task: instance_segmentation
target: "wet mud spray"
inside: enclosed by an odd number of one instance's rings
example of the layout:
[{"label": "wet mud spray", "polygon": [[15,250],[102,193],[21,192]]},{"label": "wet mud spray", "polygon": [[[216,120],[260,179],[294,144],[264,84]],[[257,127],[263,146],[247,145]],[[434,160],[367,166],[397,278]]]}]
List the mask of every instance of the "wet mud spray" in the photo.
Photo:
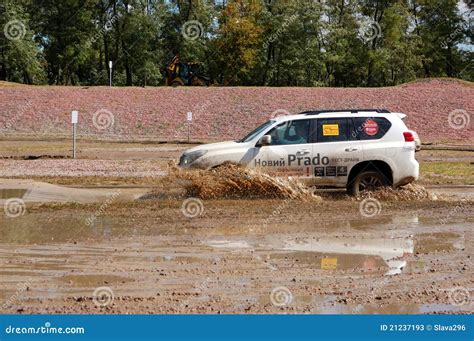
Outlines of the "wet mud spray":
[{"label": "wet mud spray", "polygon": [[210,170],[185,170],[174,167],[170,168],[170,178],[184,180],[183,184],[187,195],[198,197],[202,199],[243,198],[272,198],[289,199],[312,200],[317,199],[313,194],[313,190],[307,187],[296,180],[291,178],[277,178],[253,169],[246,168],[232,163],[227,163]]},{"label": "wet mud spray", "polygon": [[[247,168],[231,163],[227,163],[216,168],[208,170],[192,169],[181,169],[173,164],[169,164],[169,174],[161,180],[161,187],[166,190],[174,186],[181,187],[183,195],[207,199],[251,199],[255,198],[262,199],[296,199],[306,201],[319,201],[323,198],[315,193],[315,188],[304,185],[295,178],[287,177],[275,177],[257,170]],[[383,188],[373,192],[362,193],[361,198],[370,197],[384,201],[436,200],[437,196],[430,193],[423,186],[416,184],[410,184],[396,189],[388,188]],[[322,196],[329,199],[328,195]]]}]

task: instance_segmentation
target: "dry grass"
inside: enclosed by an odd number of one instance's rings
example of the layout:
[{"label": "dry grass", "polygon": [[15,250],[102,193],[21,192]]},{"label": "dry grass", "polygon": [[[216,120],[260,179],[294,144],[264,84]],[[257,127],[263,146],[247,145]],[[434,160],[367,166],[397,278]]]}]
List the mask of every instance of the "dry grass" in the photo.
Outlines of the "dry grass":
[{"label": "dry grass", "polygon": [[422,162],[420,165],[420,170],[422,177],[424,183],[445,184],[468,185],[474,185],[474,165],[468,162]]}]

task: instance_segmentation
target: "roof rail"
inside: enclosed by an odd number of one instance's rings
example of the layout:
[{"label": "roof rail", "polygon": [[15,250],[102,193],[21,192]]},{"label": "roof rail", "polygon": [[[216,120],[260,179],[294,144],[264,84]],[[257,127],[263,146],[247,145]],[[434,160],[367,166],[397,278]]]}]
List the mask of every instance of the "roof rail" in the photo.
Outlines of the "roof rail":
[{"label": "roof rail", "polygon": [[318,110],[306,111],[299,114],[310,115],[318,115],[324,113],[329,113],[348,112],[352,113],[369,112],[386,113],[390,113],[390,111],[386,109],[331,109],[327,110]]}]

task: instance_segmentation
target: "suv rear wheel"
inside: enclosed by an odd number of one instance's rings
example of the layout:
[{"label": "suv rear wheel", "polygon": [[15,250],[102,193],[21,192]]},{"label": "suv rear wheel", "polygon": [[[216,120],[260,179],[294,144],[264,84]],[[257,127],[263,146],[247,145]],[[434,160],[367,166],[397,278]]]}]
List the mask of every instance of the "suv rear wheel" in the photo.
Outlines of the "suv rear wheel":
[{"label": "suv rear wheel", "polygon": [[347,190],[350,195],[357,196],[363,191],[373,191],[381,187],[388,185],[387,179],[377,171],[363,171],[357,175],[347,187]]}]

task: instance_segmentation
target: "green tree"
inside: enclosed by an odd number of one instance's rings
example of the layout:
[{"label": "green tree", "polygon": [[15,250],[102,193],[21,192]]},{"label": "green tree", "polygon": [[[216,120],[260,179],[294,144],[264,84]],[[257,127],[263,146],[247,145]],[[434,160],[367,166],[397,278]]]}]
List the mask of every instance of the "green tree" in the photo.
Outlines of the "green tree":
[{"label": "green tree", "polygon": [[0,79],[5,81],[20,82],[30,84],[37,83],[41,83],[45,82],[44,61],[42,58],[41,52],[34,40],[34,34],[29,25],[30,19],[26,9],[28,4],[26,1],[18,1],[8,0],[0,4],[0,28],[2,28],[0,35]]},{"label": "green tree", "polygon": [[87,43],[94,32],[93,19],[94,2],[91,0],[33,0],[33,10],[35,14],[34,19],[39,23],[41,43],[48,63],[48,77],[50,83],[59,84],[78,84],[79,80],[77,73],[80,67],[87,61],[90,50]]},{"label": "green tree", "polygon": [[249,77],[253,69],[257,64],[257,57],[262,45],[262,28],[259,24],[259,18],[262,14],[263,7],[261,2],[254,0],[230,0],[228,4],[223,8],[219,21],[219,28],[217,32],[217,37],[215,41],[216,48],[219,52],[216,59],[220,67],[222,81],[226,84],[245,84],[244,81],[249,81]]},{"label": "green tree", "polygon": [[424,76],[428,77],[435,76],[441,76],[456,77],[464,67],[463,55],[458,46],[465,40],[466,34],[465,24],[458,10],[458,1],[454,0],[417,0],[413,2],[412,12],[416,23],[416,31],[422,42],[422,50],[423,58]]},{"label": "green tree", "polygon": [[370,19],[364,24],[369,26],[369,36],[365,35],[366,41],[365,48],[366,54],[363,54],[363,59],[367,60],[366,73],[367,74],[366,83],[368,86],[393,85],[412,80],[416,77],[416,70],[421,67],[420,48],[420,38],[411,34],[409,10],[407,1],[397,0],[388,0],[384,1],[364,0],[361,5],[361,13]]}]

